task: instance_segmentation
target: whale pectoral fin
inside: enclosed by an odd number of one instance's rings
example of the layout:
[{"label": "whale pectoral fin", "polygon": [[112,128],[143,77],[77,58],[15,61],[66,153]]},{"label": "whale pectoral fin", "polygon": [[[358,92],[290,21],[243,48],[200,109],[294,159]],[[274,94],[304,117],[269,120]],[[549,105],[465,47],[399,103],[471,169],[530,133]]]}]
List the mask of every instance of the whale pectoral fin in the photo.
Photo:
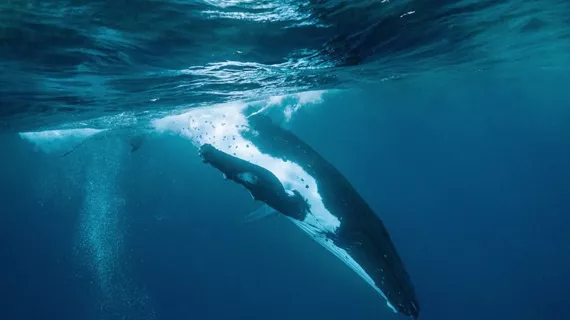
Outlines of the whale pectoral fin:
[{"label": "whale pectoral fin", "polygon": [[262,205],[262,206],[249,214],[245,217],[244,222],[245,223],[251,223],[262,219],[275,214],[279,212],[267,205]]}]

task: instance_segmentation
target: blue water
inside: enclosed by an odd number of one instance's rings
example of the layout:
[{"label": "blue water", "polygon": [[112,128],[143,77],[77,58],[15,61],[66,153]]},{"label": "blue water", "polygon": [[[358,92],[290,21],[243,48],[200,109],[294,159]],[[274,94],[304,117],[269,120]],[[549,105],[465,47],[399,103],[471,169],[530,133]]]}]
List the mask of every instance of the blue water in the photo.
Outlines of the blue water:
[{"label": "blue water", "polygon": [[[43,1],[10,1],[0,5],[0,319],[166,319],[404,319],[391,311],[381,297],[344,264],[279,215],[246,224],[245,217],[259,206],[242,187],[222,179],[219,172],[201,162],[194,143],[177,125],[159,119],[202,109],[205,113],[246,103],[283,116],[280,124],[294,132],[339,169],[383,220],[411,277],[422,308],[419,319],[567,319],[570,300],[570,182],[570,61],[569,4],[565,1],[313,1],[138,1],[111,2]],[[133,136],[144,136],[144,142],[136,152],[129,152]]]}]

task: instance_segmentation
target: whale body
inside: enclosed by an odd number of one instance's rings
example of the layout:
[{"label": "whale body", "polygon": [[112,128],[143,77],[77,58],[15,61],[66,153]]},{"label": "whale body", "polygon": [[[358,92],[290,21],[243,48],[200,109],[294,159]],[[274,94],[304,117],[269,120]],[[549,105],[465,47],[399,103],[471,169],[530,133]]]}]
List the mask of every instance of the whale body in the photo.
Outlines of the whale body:
[{"label": "whale body", "polygon": [[[249,190],[255,200],[262,202],[277,212],[285,216],[347,265],[379,293],[394,312],[417,319],[420,309],[413,285],[401,259],[383,223],[343,174],[308,145],[294,134],[273,123],[271,119],[262,114],[256,114],[248,118],[248,125],[239,133],[262,153],[280,161],[300,167],[301,174],[296,178],[303,182],[299,185],[277,178],[281,175],[277,166],[262,166],[226,153],[209,144],[202,144],[199,152],[202,160],[222,172],[227,179],[234,181]],[[305,184],[309,180],[314,182]]]}]

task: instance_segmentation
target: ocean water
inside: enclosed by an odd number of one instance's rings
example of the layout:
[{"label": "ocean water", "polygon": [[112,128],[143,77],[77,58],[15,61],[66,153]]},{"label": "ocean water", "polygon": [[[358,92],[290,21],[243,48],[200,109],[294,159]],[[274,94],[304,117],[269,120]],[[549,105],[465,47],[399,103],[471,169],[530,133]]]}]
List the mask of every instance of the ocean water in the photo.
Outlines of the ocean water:
[{"label": "ocean water", "polygon": [[421,308],[420,319],[554,319],[568,319],[570,300],[570,55],[570,3],[564,1],[339,1],[250,1],[246,0],[172,1],[41,1],[9,0],[0,5],[0,319],[112,320],[117,319],[405,319],[387,308],[385,301],[358,275],[280,215],[248,223],[246,217],[260,206],[241,186],[223,179],[217,170],[201,162],[197,148],[206,142],[227,146],[233,125],[240,125],[239,109],[250,107],[272,116],[283,127],[293,132],[340,170],[384,222],[413,282]]}]

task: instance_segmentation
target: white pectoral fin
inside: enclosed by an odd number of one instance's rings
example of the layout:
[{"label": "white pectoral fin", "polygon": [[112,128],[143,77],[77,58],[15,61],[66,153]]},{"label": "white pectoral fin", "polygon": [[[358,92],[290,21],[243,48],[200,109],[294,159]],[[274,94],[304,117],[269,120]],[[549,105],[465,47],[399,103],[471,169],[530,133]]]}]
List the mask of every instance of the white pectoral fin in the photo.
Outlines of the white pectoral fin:
[{"label": "white pectoral fin", "polygon": [[267,205],[263,205],[257,209],[246,216],[244,220],[244,223],[252,223],[267,217],[278,213],[276,210]]}]

